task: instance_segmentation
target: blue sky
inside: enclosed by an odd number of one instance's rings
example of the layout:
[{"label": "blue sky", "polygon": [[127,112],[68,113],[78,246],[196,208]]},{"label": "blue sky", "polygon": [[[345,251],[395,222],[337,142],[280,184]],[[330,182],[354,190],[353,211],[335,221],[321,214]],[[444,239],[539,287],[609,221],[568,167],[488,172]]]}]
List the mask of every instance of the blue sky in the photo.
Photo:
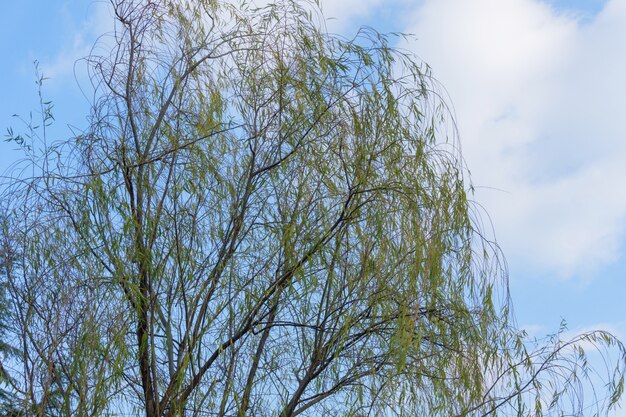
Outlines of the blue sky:
[{"label": "blue sky", "polygon": [[[7,127],[12,126],[17,133],[23,125],[11,115],[17,114],[27,119],[29,112],[38,108],[38,102],[34,60],[39,61],[40,70],[50,79],[45,82],[44,89],[45,98],[53,101],[55,108],[54,114],[58,121],[51,132],[54,139],[67,136],[68,126],[84,126],[90,103],[83,95],[74,74],[74,62],[81,57],[86,55],[97,36],[107,27],[107,15],[103,2],[87,2],[75,0],[23,0],[18,2],[4,2],[0,7],[0,52],[2,56],[2,65],[0,65],[0,86],[2,93],[0,104],[0,132],[3,140]],[[0,146],[0,172],[11,162],[20,156],[19,152],[13,152],[13,146],[1,141]],[[82,83],[88,82],[78,65],[78,77]]]},{"label": "blue sky", "polygon": [[[603,327],[626,339],[626,187],[626,115],[626,0],[346,0],[322,1],[327,15],[337,18],[329,23],[330,30],[345,33],[364,23],[382,30],[414,33],[418,40],[401,46],[409,48],[431,65],[435,76],[447,90],[455,110],[463,151],[477,189],[476,199],[485,206],[508,261],[512,293],[519,324],[539,336],[555,330],[564,317],[573,331]],[[38,59],[43,73],[51,78],[45,85],[45,96],[54,101],[57,123],[51,136],[67,137],[67,125],[84,126],[89,104],[76,84],[73,61],[86,54],[96,37],[109,26],[109,17],[102,3],[73,0],[23,0],[3,3],[0,7],[0,92],[0,128],[3,134],[8,126],[21,127],[11,114],[25,115],[37,106],[33,60]],[[3,141],[0,145],[0,172],[20,155]],[[87,82],[79,67],[77,78],[82,83]]]}]

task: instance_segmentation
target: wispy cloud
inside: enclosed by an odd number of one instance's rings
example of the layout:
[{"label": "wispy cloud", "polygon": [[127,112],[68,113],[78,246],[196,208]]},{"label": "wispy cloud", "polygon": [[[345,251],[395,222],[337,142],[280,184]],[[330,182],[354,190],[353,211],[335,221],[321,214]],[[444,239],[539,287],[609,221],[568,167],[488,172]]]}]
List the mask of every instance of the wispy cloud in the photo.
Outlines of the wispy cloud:
[{"label": "wispy cloud", "polygon": [[[582,20],[572,13],[562,13],[538,0],[426,0],[415,4],[413,12],[400,17],[412,23],[403,30],[417,35],[418,41],[406,45],[433,67],[434,74],[448,90],[455,108],[464,153],[477,188],[477,198],[492,216],[498,238],[513,268],[545,271],[561,277],[584,276],[619,259],[626,229],[626,193],[621,190],[620,178],[626,178],[626,125],[622,122],[626,101],[626,56],[622,52],[626,31],[626,0],[613,0],[595,17]],[[45,74],[60,81],[73,76],[74,63],[89,52],[95,37],[111,28],[111,18],[105,3],[93,3],[85,21],[78,25],[72,39],[51,61],[42,63]],[[322,6],[331,30],[342,31],[356,21],[373,21],[373,14],[382,16],[390,5],[379,0],[337,2],[324,0]],[[406,9],[408,1],[392,0],[393,5]]]},{"label": "wispy cloud", "polygon": [[619,179],[626,178],[626,127],[623,122],[626,105],[626,56],[622,53],[626,30],[626,1],[611,1],[597,16],[583,21],[570,14],[562,14],[538,0],[476,0],[471,2],[458,0],[427,0],[415,9],[408,32],[416,33],[419,41],[408,45],[433,67],[434,74],[448,90],[455,107],[464,153],[478,189],[477,197],[491,215],[500,241],[514,270],[539,270],[562,277],[585,276],[619,259],[626,226],[626,191],[622,191]]},{"label": "wispy cloud", "polygon": [[[68,82],[74,82],[75,70],[75,64],[81,59],[88,56],[96,40],[102,35],[113,30],[113,20],[108,2],[96,1],[91,4],[87,10],[83,21],[75,21],[68,13],[67,20],[74,25],[74,29],[69,41],[60,47],[51,59],[44,60],[41,63],[44,74],[51,79],[51,84],[62,84]],[[76,75],[80,77],[86,74]]]}]

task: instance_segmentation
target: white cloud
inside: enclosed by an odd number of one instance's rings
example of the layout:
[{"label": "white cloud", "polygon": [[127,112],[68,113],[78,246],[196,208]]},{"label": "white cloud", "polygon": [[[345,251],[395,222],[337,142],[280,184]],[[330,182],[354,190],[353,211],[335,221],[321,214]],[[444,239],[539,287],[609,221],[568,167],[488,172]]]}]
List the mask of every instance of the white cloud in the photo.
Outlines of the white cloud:
[{"label": "white cloud", "polygon": [[348,20],[358,16],[365,16],[375,7],[383,3],[383,0],[345,0],[341,1],[333,0],[322,0],[321,3],[322,10],[326,18],[335,19],[342,21]]},{"label": "white cloud", "polygon": [[[588,274],[619,259],[626,226],[626,193],[621,190],[620,179],[626,178],[626,124],[622,122],[626,104],[626,56],[622,50],[626,37],[626,0],[610,1],[600,14],[582,22],[572,15],[562,14],[538,0],[427,0],[415,3],[405,0],[321,1],[324,15],[336,19],[328,21],[329,30],[344,31],[358,20],[386,15],[390,7],[404,8],[416,3],[414,13],[396,17],[413,22],[404,31],[416,34],[418,41],[406,45],[433,67],[434,74],[449,91],[455,108],[464,153],[477,187],[477,200],[485,206],[492,217],[497,234],[513,270],[541,270],[563,277]],[[46,75],[56,78],[73,77],[74,61],[88,53],[95,36],[110,29],[108,8],[98,3],[90,9],[88,20],[76,29],[74,41],[43,69]]]},{"label": "white cloud", "polygon": [[626,225],[626,193],[621,190],[620,179],[626,179],[626,126],[623,122],[626,105],[626,57],[623,53],[623,43],[626,38],[626,1],[612,1],[592,20],[580,21],[571,15],[559,14],[552,8],[537,0],[427,0],[417,8],[407,31],[416,34],[420,41],[407,45],[433,67],[434,74],[450,93],[456,112],[464,153],[478,189],[477,200],[484,204],[492,217],[497,235],[514,270],[526,268],[541,270],[563,277],[584,276],[618,259]]},{"label": "white cloud", "polygon": [[[73,81],[76,62],[90,54],[95,42],[101,35],[113,33],[114,21],[109,3],[105,1],[97,1],[90,5],[87,10],[86,17],[83,22],[75,22],[76,26],[70,42],[62,47],[53,58],[41,63],[44,74],[55,82]],[[369,15],[375,10],[380,11],[379,7],[384,5],[391,15],[395,6],[408,4],[411,0],[320,0],[320,5],[328,30],[349,35],[347,32],[356,19],[360,20]],[[250,5],[260,8],[279,0],[254,0],[246,2]],[[242,2],[239,0],[227,0],[236,5]],[[68,17],[68,22],[72,22],[72,18]],[[101,38],[100,42],[107,40]]]},{"label": "white cloud", "polygon": [[[383,5],[391,12],[399,4],[405,3],[412,0],[319,0],[319,9],[312,1],[311,3],[301,2],[301,6],[308,7],[317,13],[321,8],[323,23],[328,31],[347,35],[351,35],[347,31],[357,18],[361,20],[365,17],[369,16],[375,9],[379,13]],[[282,0],[247,0],[247,3],[260,8],[264,7],[272,3],[278,3]],[[241,3],[241,0],[226,0],[236,5]]]},{"label": "white cloud", "polygon": [[[41,62],[42,69],[46,77],[49,77],[52,84],[62,84],[69,81],[73,83],[75,75],[80,79],[87,74],[75,74],[75,66],[79,60],[89,55],[97,38],[106,33],[110,33],[113,29],[113,19],[108,2],[93,2],[87,10],[86,17],[84,21],[77,23],[71,38],[71,42],[63,46],[52,59]],[[68,22],[73,21],[68,16]]]}]

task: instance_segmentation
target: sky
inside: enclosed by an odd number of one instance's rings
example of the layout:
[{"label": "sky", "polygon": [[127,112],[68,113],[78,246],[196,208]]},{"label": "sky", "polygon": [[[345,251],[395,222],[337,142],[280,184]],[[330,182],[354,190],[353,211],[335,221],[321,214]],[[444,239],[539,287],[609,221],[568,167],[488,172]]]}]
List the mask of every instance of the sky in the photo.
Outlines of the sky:
[{"label": "sky", "polygon": [[[483,206],[508,263],[511,290],[518,324],[537,336],[556,331],[563,318],[571,330],[606,329],[626,340],[626,149],[626,0],[323,0],[322,4],[330,31],[346,34],[365,24],[382,31],[399,31],[413,34],[415,39],[397,45],[412,51],[432,68],[433,75],[446,90],[453,110],[466,163],[476,190],[475,200]],[[12,114],[26,115],[38,105],[33,61],[38,60],[40,68],[47,77],[43,94],[54,102],[57,122],[51,136],[67,137],[69,126],[84,126],[90,103],[79,88],[88,82],[80,65],[75,66],[75,61],[88,53],[95,39],[110,27],[110,17],[103,2],[78,0],[20,0],[0,4],[0,92],[0,134],[10,126],[19,131],[20,123]],[[14,146],[0,142],[0,172],[19,156]]]},{"label": "sky", "polygon": [[519,324],[538,334],[550,333],[565,318],[570,329],[604,328],[622,337],[626,336],[626,236],[626,190],[621,185],[626,179],[626,66],[626,0],[550,0],[412,0],[365,1],[366,8],[358,8],[355,0],[340,3],[327,1],[326,16],[340,16],[331,28],[354,27],[363,22],[383,30],[411,33],[417,38],[398,45],[412,51],[431,67],[434,76],[446,90],[453,107],[463,152],[476,190],[475,199],[485,210],[508,262],[512,294]]},{"label": "sky", "polygon": [[608,326],[623,335],[626,311],[621,295],[626,288],[625,271],[626,192],[620,186],[626,175],[626,126],[623,122],[626,105],[626,55],[622,52],[626,34],[626,1],[549,3],[535,0],[480,0],[464,1],[438,0],[424,2],[407,17],[407,30],[416,34],[418,41],[407,46],[432,66],[434,74],[448,91],[455,110],[464,154],[477,190],[476,199],[489,213],[496,235],[509,263],[513,293],[521,325],[549,326],[564,316],[573,327]]}]

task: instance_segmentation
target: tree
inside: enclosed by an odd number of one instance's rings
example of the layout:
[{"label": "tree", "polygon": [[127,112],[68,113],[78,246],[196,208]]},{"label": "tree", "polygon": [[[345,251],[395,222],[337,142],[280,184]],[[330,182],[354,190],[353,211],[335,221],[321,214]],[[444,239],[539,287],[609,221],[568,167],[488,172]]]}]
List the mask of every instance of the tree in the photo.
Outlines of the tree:
[{"label": "tree", "polygon": [[[482,237],[455,136],[446,137],[446,108],[427,69],[410,55],[389,46],[387,37],[365,27],[351,40],[325,33],[315,21],[320,15],[312,4],[288,0],[261,8],[216,1],[167,1],[111,0],[116,29],[98,48],[111,51],[86,58],[95,94],[87,130],[67,140],[49,144],[45,130],[53,120],[51,103],[41,100],[42,123],[24,136],[10,137],[24,147],[31,174],[11,177],[3,189],[2,276],[10,300],[8,340],[20,353],[7,361],[8,387],[21,409],[32,415],[103,415],[141,413],[147,416],[443,415],[528,415],[579,411],[584,406],[574,402],[588,367],[581,346],[589,341],[623,356],[624,346],[608,333],[592,332],[562,341],[561,332],[533,350],[511,323],[504,268],[496,245]],[[624,363],[620,358],[607,379],[610,399],[596,408],[615,403],[622,392]]]}]

